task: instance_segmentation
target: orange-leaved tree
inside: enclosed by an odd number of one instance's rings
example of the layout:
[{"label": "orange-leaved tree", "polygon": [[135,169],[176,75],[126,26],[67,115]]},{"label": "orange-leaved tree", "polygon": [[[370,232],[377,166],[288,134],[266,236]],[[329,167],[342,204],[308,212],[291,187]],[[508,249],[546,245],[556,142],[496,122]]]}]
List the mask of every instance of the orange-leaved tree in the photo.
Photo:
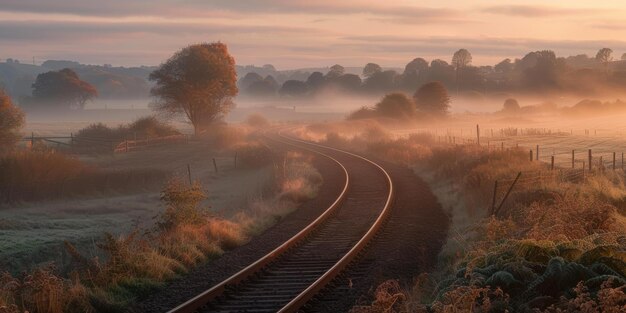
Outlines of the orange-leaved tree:
[{"label": "orange-leaved tree", "polygon": [[234,104],[233,99],[238,92],[234,58],[230,55],[225,44],[218,42],[216,43],[204,43],[191,45],[177,52],[150,75],[149,79],[156,83],[150,92],[158,99],[154,106],[157,111],[172,114],[184,113],[194,128],[196,134],[201,133],[208,125],[221,118],[228,113]]},{"label": "orange-leaved tree", "polygon": [[21,110],[14,106],[9,96],[0,87],[0,152],[10,150],[21,137],[20,130],[24,123],[24,116]]}]

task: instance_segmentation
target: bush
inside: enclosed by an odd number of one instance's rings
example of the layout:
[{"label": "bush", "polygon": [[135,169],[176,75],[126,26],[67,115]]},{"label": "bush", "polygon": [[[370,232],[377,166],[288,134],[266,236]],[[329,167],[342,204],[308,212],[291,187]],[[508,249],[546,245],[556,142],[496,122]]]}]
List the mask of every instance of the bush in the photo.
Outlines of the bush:
[{"label": "bush", "polygon": [[126,138],[132,139],[136,135],[138,139],[145,138],[162,137],[181,134],[178,130],[171,125],[159,120],[153,116],[146,116],[148,117],[143,117],[136,120],[127,126],[123,126],[119,128],[123,133],[122,135]]},{"label": "bush", "polygon": [[167,207],[165,211],[160,217],[158,224],[162,229],[171,229],[181,225],[198,224],[203,223],[206,213],[199,206],[200,202],[207,198],[206,194],[202,189],[200,185],[197,181],[190,186],[186,185],[179,178],[174,178],[168,182],[161,194],[161,200],[165,203]]},{"label": "bush", "polygon": [[376,104],[375,109],[380,116],[392,118],[403,119],[414,117],[416,114],[416,110],[414,102],[408,97],[402,93],[392,93],[384,96],[382,100]]},{"label": "bush", "polygon": [[92,124],[78,131],[74,138],[75,145],[80,149],[88,149],[93,152],[111,152],[112,147],[125,140],[154,138],[155,137],[162,137],[181,134],[174,127],[151,116],[140,118],[129,124],[125,125],[121,125],[115,128],[106,125],[102,123],[98,123]]},{"label": "bush", "polygon": [[416,109],[413,101],[403,93],[392,93],[386,95],[372,108],[364,107],[350,114],[347,119],[353,120],[384,117],[396,119],[406,119],[416,117]]}]

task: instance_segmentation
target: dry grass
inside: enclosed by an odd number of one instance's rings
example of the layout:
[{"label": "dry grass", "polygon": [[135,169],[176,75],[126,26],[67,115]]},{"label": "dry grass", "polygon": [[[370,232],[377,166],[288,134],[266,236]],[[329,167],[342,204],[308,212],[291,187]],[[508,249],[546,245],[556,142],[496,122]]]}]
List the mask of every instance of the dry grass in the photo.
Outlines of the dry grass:
[{"label": "dry grass", "polygon": [[161,215],[155,228],[141,234],[137,231],[125,236],[114,236],[108,233],[97,245],[105,256],[104,260],[82,256],[71,243],[66,243],[67,252],[74,258],[74,270],[70,279],[58,276],[53,269],[38,269],[26,277],[13,277],[7,272],[0,277],[0,312],[14,313],[27,311],[35,313],[80,312],[122,312],[135,298],[148,294],[161,287],[164,282],[186,272],[198,263],[215,257],[248,241],[250,237],[261,232],[295,209],[300,202],[315,196],[322,181],[319,173],[311,166],[307,157],[299,154],[289,154],[281,166],[276,168],[277,190],[271,197],[255,199],[251,202],[249,210],[238,213],[231,220],[213,216],[199,204],[207,195],[198,182],[188,185],[179,179],[172,179],[162,191],[161,198],[166,207]]},{"label": "dry grass", "polygon": [[77,159],[55,151],[45,150],[16,151],[0,156],[0,202],[10,203],[14,202],[61,198],[99,194],[110,192],[128,192],[151,186],[153,181],[162,181],[165,176],[163,172],[155,170],[130,170],[110,172],[103,171],[89,166]]},{"label": "dry grass", "polygon": [[[623,213],[626,201],[625,174],[618,172],[598,172],[593,176],[583,180],[561,179],[540,162],[530,162],[526,151],[515,149],[493,151],[474,145],[439,145],[426,135],[396,139],[378,126],[357,128],[342,133],[342,127],[328,127],[329,131],[324,135],[322,126],[301,131],[306,137],[372,154],[389,161],[412,166],[432,183],[434,191],[452,216],[452,225],[448,241],[440,257],[439,269],[429,275],[434,283],[418,284],[411,290],[402,290],[392,282],[383,283],[374,294],[375,300],[371,305],[355,307],[353,312],[529,312],[620,312],[626,309],[624,290],[626,282],[626,225]],[[499,180],[497,205],[519,171],[523,174],[500,211],[490,217],[494,181]]]}]

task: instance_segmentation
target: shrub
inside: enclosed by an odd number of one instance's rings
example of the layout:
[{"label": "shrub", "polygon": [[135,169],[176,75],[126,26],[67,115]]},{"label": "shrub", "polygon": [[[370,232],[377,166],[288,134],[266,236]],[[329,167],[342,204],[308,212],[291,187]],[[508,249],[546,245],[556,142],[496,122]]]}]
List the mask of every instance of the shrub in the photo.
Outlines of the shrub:
[{"label": "shrub", "polygon": [[443,84],[439,82],[431,82],[426,84],[425,84],[418,89],[414,95],[415,103],[419,112],[434,116],[443,116],[448,115],[450,99],[447,90]]},{"label": "shrub", "polygon": [[372,108],[364,107],[350,114],[347,119],[350,120],[384,117],[396,119],[405,119],[415,117],[416,113],[415,103],[403,93],[391,93],[386,95]]},{"label": "shrub", "polygon": [[415,105],[413,101],[403,93],[392,93],[384,96],[382,100],[376,104],[375,109],[377,113],[381,116],[402,119],[414,117],[416,113]]},{"label": "shrub", "polygon": [[122,135],[126,138],[134,138],[135,133],[138,138],[143,138],[162,137],[166,136],[177,135],[181,133],[175,128],[173,126],[162,121],[153,116],[148,116],[146,117],[139,118],[130,124],[124,127],[124,126],[119,127],[120,131],[124,131]]},{"label": "shrub", "polygon": [[46,267],[37,269],[29,274],[24,274],[20,277],[14,277],[7,273],[0,273],[0,312],[14,313],[23,312],[43,312],[47,313],[84,312],[93,312],[89,302],[89,296],[87,291],[79,282],[72,280],[64,279],[54,274],[54,269]]},{"label": "shrub", "polygon": [[168,182],[161,194],[161,199],[167,206],[165,212],[160,216],[159,227],[166,229],[171,229],[178,226],[192,224],[199,224],[203,222],[206,214],[199,206],[200,202],[207,198],[206,194],[202,189],[201,185],[196,181],[191,186],[185,185],[179,178],[174,178]]},{"label": "shrub", "polygon": [[78,131],[74,138],[75,145],[80,149],[88,149],[93,152],[111,152],[112,147],[125,140],[142,139],[175,135],[181,134],[172,126],[159,120],[153,116],[149,116],[140,118],[129,124],[116,127],[110,127],[102,123],[98,123],[92,124]]}]

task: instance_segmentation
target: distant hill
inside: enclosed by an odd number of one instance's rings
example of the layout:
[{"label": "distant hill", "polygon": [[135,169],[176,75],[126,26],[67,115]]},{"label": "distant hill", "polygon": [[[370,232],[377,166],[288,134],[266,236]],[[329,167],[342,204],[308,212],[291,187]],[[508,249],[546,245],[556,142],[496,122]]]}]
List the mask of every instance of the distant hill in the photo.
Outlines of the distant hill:
[{"label": "distant hill", "polygon": [[95,86],[99,93],[99,98],[104,99],[134,99],[145,98],[149,96],[150,85],[148,81],[148,76],[156,67],[143,66],[139,67],[115,67],[107,65],[87,65],[72,61],[60,60],[49,60],[40,65],[23,64],[10,59],[5,62],[0,64],[0,85],[5,88],[12,97],[19,102],[20,97],[29,96],[33,93],[31,86],[34,82],[38,74],[54,70],[69,68],[73,70],[84,80]]}]

